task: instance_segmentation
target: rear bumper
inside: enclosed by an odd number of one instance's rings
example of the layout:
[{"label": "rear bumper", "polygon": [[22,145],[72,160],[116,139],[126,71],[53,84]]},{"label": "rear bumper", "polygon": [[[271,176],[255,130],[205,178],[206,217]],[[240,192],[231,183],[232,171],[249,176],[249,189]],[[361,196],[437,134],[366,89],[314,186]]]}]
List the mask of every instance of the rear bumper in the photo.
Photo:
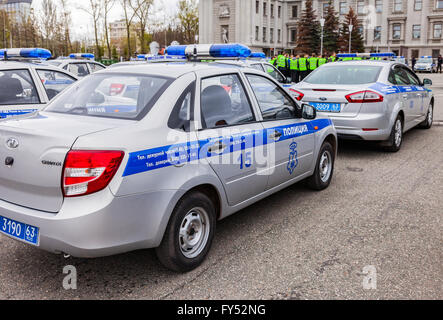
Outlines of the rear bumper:
[{"label": "rear bumper", "polygon": [[53,214],[22,207],[0,200],[0,215],[24,223],[40,228],[39,248],[57,254],[63,253],[82,258],[92,258],[113,255],[140,249],[157,247],[161,241],[169,219],[172,204],[177,196],[177,191],[161,191],[123,197],[115,197],[108,188],[100,192],[90,196],[66,199],[61,211],[57,214]]},{"label": "rear bumper", "polygon": [[[338,137],[342,139],[376,141],[383,141],[389,139],[392,129],[392,127],[386,114],[379,113],[375,114],[360,114],[355,117],[350,118],[334,116],[330,114],[320,113],[320,114],[328,116],[332,120],[337,131]],[[363,129],[377,129],[369,131]]]}]

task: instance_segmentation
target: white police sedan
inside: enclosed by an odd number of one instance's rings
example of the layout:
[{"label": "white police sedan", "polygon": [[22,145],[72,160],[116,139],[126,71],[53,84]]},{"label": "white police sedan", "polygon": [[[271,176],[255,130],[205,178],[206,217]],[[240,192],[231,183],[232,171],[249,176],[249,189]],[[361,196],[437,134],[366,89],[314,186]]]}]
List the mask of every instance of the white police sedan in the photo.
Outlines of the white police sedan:
[{"label": "white police sedan", "polygon": [[73,74],[80,78],[87,76],[95,72],[102,70],[106,68],[106,66],[94,60],[95,58],[94,54],[88,53],[78,53],[74,54],[70,54],[68,58],[61,58],[54,60],[50,60],[46,61],[46,63],[68,71]]},{"label": "white police sedan", "polygon": [[61,69],[39,62],[39,59],[46,59],[52,55],[49,50],[35,48],[33,49],[4,49],[0,50],[0,87],[0,118],[5,118],[33,112],[40,110],[51,100],[57,95],[77,80],[76,76]]},{"label": "white police sedan", "polygon": [[[77,257],[98,257],[147,248],[155,248],[160,261],[166,266],[177,271],[189,271],[202,263],[209,251],[215,232],[216,222],[305,178],[312,189],[323,190],[329,186],[333,176],[337,145],[336,132],[330,119],[316,117],[315,109],[308,105],[301,106],[271,77],[255,69],[197,62],[194,56],[191,63],[166,63],[125,66],[98,72],[76,83],[48,105],[45,110],[28,117],[0,122],[0,151],[4,164],[0,171],[0,232],[18,240],[55,253],[65,253]],[[214,45],[195,48],[197,57],[243,56],[251,50],[241,45]],[[115,96],[115,83],[131,86],[134,94],[129,97]]]},{"label": "white police sedan", "polygon": [[434,97],[429,87],[433,82],[428,79],[420,80],[410,68],[401,63],[389,61],[349,61],[328,64],[321,67],[306,78],[302,82],[291,87],[290,91],[297,100],[314,106],[321,115],[329,117],[334,123],[340,138],[356,140],[382,141],[389,151],[396,152],[400,150],[405,132],[417,126],[429,129],[433,123]]}]

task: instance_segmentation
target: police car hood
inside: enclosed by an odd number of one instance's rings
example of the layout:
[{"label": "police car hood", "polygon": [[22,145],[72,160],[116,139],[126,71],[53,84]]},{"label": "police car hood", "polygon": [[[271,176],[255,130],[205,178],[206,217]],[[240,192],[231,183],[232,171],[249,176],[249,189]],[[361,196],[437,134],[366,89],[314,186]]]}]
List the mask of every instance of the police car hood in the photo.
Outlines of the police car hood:
[{"label": "police car hood", "polygon": [[0,200],[38,210],[57,213],[63,204],[63,196],[61,183],[63,166],[67,153],[79,137],[125,125],[130,121],[80,116],[66,115],[44,112],[0,121]]}]

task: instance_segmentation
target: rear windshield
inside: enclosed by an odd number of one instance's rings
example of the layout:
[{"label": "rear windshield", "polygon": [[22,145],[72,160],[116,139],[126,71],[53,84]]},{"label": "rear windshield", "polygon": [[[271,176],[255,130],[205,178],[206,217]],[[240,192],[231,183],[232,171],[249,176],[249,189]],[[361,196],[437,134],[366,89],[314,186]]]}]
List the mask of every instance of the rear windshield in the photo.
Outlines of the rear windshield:
[{"label": "rear windshield", "polygon": [[36,88],[31,76],[28,70],[0,70],[0,105],[16,105],[35,104],[39,104],[40,102]]},{"label": "rear windshield", "polygon": [[95,74],[88,77],[81,81],[74,84],[50,104],[44,111],[68,114],[74,114],[90,116],[122,119],[139,120],[147,114],[161,95],[171,83],[173,79],[165,77],[118,74],[105,73],[107,74]]},{"label": "rear windshield", "polygon": [[320,68],[305,79],[304,82],[312,84],[320,84],[355,85],[373,83],[377,81],[382,68],[381,66],[354,65],[336,65],[334,66],[325,66]]}]

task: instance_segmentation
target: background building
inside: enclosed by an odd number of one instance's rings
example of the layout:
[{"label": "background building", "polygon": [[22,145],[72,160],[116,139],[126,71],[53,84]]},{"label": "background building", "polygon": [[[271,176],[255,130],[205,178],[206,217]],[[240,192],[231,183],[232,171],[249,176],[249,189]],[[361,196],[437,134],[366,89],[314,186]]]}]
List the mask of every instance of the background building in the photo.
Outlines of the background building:
[{"label": "background building", "polygon": [[[362,25],[361,31],[364,38],[366,50],[392,51],[407,58],[429,55],[436,57],[443,51],[443,0],[332,0],[333,5],[342,22],[351,5],[354,9]],[[199,38],[201,43],[239,42],[250,46],[253,51],[263,50],[268,55],[284,50],[290,50],[296,52],[297,28],[297,23],[304,9],[306,0],[199,0],[199,13],[200,23]],[[329,4],[329,0],[314,0],[313,2],[317,17],[320,18]]]},{"label": "background building", "polygon": [[30,13],[31,10],[32,0],[0,0],[0,10],[4,10],[8,13],[10,17],[15,17],[13,18],[17,21],[23,17],[28,17]]}]

